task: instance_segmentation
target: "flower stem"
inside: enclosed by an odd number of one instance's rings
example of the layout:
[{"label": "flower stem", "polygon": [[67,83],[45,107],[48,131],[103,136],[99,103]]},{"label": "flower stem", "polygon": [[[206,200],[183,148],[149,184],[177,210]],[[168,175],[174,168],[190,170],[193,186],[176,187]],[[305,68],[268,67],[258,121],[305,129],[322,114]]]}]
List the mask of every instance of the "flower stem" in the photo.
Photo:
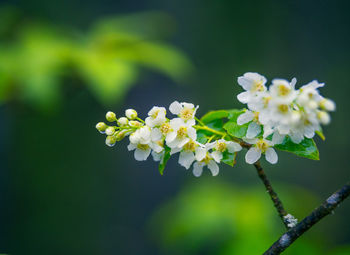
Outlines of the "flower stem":
[{"label": "flower stem", "polygon": [[276,255],[281,253],[287,248],[297,239],[304,233],[323,218],[332,212],[336,209],[338,205],[350,195],[350,182],[349,182],[340,189],[334,193],[323,203],[295,226],[281,236],[263,255]]},{"label": "flower stem", "polygon": [[257,161],[254,165],[257,171],[259,177],[262,181],[266,188],[267,192],[268,192],[273,203],[281,219],[287,230],[289,229],[287,222],[284,220],[284,216],[288,215],[287,214],[286,210],[284,208],[282,203],[277,194],[272,187],[272,186],[265,173],[259,161]]},{"label": "flower stem", "polygon": [[202,126],[194,125],[193,127],[198,130],[205,130],[210,132],[214,134],[216,134],[222,136],[226,135],[226,133],[218,131],[207,126]]},{"label": "flower stem", "polygon": [[202,126],[206,126],[201,120],[196,117],[195,116],[195,120]]}]

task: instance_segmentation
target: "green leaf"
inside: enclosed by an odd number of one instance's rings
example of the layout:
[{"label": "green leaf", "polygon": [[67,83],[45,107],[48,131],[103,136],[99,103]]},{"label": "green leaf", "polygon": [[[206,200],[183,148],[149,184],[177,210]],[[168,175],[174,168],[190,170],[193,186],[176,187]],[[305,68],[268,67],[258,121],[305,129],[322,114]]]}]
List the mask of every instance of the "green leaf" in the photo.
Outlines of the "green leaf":
[{"label": "green leaf", "polygon": [[229,111],[227,110],[217,110],[215,111],[211,111],[204,115],[201,119],[202,122],[206,124],[207,123],[212,122],[214,120],[226,118],[229,116]]},{"label": "green leaf", "polygon": [[200,144],[205,144],[207,141],[208,140],[207,131],[201,130],[197,130],[197,142],[202,143]]},{"label": "green leaf", "polygon": [[317,131],[315,132],[324,142],[325,140],[326,139],[324,134],[322,130]]},{"label": "green leaf", "polygon": [[230,153],[227,151],[226,150],[223,154],[222,162],[233,167],[234,166],[236,162],[236,158],[237,154],[236,152],[234,153]]},{"label": "green leaf", "polygon": [[164,171],[167,161],[170,159],[171,154],[170,156],[170,151],[171,149],[169,147],[165,146],[165,152],[161,159],[159,166],[159,171],[162,176]]},{"label": "green leaf", "polygon": [[305,138],[301,143],[297,144],[293,143],[289,137],[287,137],[282,144],[275,145],[274,147],[280,150],[290,152],[295,154],[299,156],[314,160],[319,160],[319,152],[315,143],[313,139]]},{"label": "green leaf", "polygon": [[223,127],[229,134],[233,136],[238,138],[242,138],[245,137],[248,127],[249,124],[247,123],[243,125],[239,125],[235,122],[237,121],[228,121]]}]

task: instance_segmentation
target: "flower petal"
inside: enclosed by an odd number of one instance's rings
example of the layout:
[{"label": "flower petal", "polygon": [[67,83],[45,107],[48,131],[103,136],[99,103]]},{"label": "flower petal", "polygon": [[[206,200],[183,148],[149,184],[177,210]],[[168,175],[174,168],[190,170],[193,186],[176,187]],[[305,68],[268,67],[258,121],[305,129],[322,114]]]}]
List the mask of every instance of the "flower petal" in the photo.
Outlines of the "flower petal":
[{"label": "flower petal", "polygon": [[237,98],[240,102],[245,104],[249,102],[251,98],[251,93],[247,91],[243,92],[237,95]]},{"label": "flower petal", "polygon": [[266,160],[272,164],[276,164],[278,160],[278,156],[276,152],[273,148],[268,148],[265,153],[265,156]]},{"label": "flower petal", "polygon": [[236,152],[242,150],[242,149],[241,145],[235,142],[229,141],[227,143],[227,148],[230,153]]},{"label": "flower petal", "polygon": [[195,157],[197,161],[200,161],[204,159],[206,155],[207,151],[206,149],[201,147],[197,147],[195,151]]},{"label": "flower petal", "polygon": [[147,159],[151,152],[151,149],[149,148],[145,150],[143,150],[136,148],[135,153],[134,151],[134,156],[137,161],[143,161]]},{"label": "flower petal", "polygon": [[209,168],[213,176],[217,176],[219,172],[219,167],[216,163],[215,161],[211,160],[210,160],[208,164],[208,168]]},{"label": "flower petal", "polygon": [[151,139],[152,141],[156,141],[161,140],[162,136],[162,134],[160,130],[161,129],[155,128],[154,127],[151,131]]},{"label": "flower petal", "polygon": [[176,115],[180,114],[181,111],[183,107],[182,106],[178,101],[174,101],[174,102],[170,104],[169,109],[171,113]]},{"label": "flower petal", "polygon": [[169,132],[171,133],[167,134],[166,138],[166,142],[167,144],[173,142],[175,139],[177,135],[177,133],[175,132]]},{"label": "flower petal", "polygon": [[250,139],[255,137],[261,132],[261,128],[260,125],[259,125],[255,122],[251,122],[248,127],[246,135],[247,138]]},{"label": "flower petal", "polygon": [[272,138],[272,143],[275,144],[279,144],[283,143],[285,136],[285,135],[278,134],[280,133],[276,131],[273,135]]},{"label": "flower petal", "polygon": [[179,158],[178,163],[183,166],[187,169],[189,169],[191,165],[195,159],[194,153],[192,152],[181,152],[179,156]]},{"label": "flower petal", "polygon": [[242,125],[249,122],[253,120],[254,116],[253,112],[252,112],[248,110],[244,113],[240,115],[239,116],[237,119],[237,123],[238,125]]},{"label": "flower petal", "polygon": [[223,157],[222,153],[219,151],[215,151],[211,153],[211,156],[217,163],[221,163],[220,162]]},{"label": "flower petal", "polygon": [[255,147],[251,147],[248,151],[245,156],[245,159],[248,164],[253,164],[260,159],[261,155],[261,150],[260,150]]},{"label": "flower petal", "polygon": [[128,151],[130,151],[136,149],[136,145],[132,143],[130,143],[127,147]]},{"label": "flower petal", "polygon": [[200,162],[195,162],[193,166],[193,175],[197,177],[200,177],[203,171],[203,164],[199,163]]}]

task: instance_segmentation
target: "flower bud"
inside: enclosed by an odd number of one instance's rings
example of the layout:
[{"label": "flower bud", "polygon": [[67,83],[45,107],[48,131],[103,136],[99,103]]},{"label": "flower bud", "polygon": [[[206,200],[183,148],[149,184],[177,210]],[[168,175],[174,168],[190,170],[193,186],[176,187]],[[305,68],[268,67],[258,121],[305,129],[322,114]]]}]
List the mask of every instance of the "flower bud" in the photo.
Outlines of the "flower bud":
[{"label": "flower bud", "polygon": [[323,111],[319,111],[317,114],[317,116],[320,121],[323,125],[326,125],[330,123],[330,116],[327,112]]},{"label": "flower bud", "polygon": [[129,125],[132,127],[137,127],[137,128],[142,126],[142,123],[138,121],[129,121]]},{"label": "flower bud", "polygon": [[325,110],[328,111],[335,111],[336,107],[335,103],[332,100],[328,99],[322,99],[320,102],[320,107]]},{"label": "flower bud", "polygon": [[137,112],[133,109],[128,109],[125,111],[125,115],[128,119],[132,120],[136,118],[137,118]]},{"label": "flower bud", "polygon": [[313,100],[310,100],[308,103],[308,107],[311,109],[316,109],[318,106],[317,102]]},{"label": "flower bud", "polygon": [[107,121],[112,122],[116,121],[116,114],[114,112],[108,111],[106,114],[106,119]]},{"label": "flower bud", "polygon": [[100,122],[96,124],[96,128],[99,132],[104,134],[106,129],[107,129],[108,126],[103,122]]},{"label": "flower bud", "polygon": [[127,126],[129,121],[126,117],[122,117],[118,119],[117,122],[119,126],[124,127],[122,126]]},{"label": "flower bud", "polygon": [[127,130],[123,130],[119,132],[118,132],[116,136],[117,141],[121,141],[126,135],[129,131]]},{"label": "flower bud", "polygon": [[108,127],[105,131],[106,135],[110,136],[114,134],[115,132],[115,128],[110,126],[111,127]]},{"label": "flower bud", "polygon": [[110,147],[114,146],[117,140],[115,136],[107,136],[105,141],[106,145]]}]

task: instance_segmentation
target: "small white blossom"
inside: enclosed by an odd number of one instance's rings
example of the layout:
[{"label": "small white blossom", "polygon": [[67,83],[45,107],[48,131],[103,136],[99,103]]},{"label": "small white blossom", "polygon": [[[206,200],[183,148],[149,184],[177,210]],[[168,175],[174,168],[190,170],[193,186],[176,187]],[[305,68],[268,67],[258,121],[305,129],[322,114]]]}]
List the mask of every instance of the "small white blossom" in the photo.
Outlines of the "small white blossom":
[{"label": "small white blossom", "polygon": [[235,142],[231,141],[227,141],[223,139],[220,139],[206,145],[207,148],[210,149],[214,149],[214,151],[212,153],[213,156],[220,161],[222,160],[224,151],[228,151],[230,153],[238,152],[238,151],[242,150],[242,149],[241,145]]},{"label": "small white blossom", "polygon": [[195,158],[198,161],[193,164],[193,172],[194,176],[198,177],[201,176],[201,175],[203,171],[203,167],[206,166],[208,167],[212,174],[214,176],[218,175],[219,171],[219,167],[217,163],[220,163],[221,159],[217,154],[210,153],[208,150],[208,146],[204,146],[206,147],[199,147],[196,149]]},{"label": "small white blossom", "polygon": [[249,73],[246,73],[242,76],[238,77],[238,84],[246,91],[239,94],[237,97],[238,100],[243,103],[248,103],[255,98],[258,94],[259,93],[266,91],[266,87],[265,85],[266,81],[265,77],[257,73],[247,72]]},{"label": "small white blossom", "polygon": [[166,110],[164,107],[160,107],[154,106],[148,113],[149,117],[148,117],[145,119],[146,125],[152,128],[156,126],[161,126],[166,120]]},{"label": "small white blossom", "polygon": [[259,160],[261,156],[261,154],[265,154],[265,156],[266,160],[272,164],[273,164],[277,163],[278,159],[278,158],[277,154],[273,148],[272,148],[274,144],[270,141],[265,139],[245,139],[245,141],[251,144],[252,144],[252,146],[248,151],[246,154],[245,159],[248,164],[253,164]]},{"label": "small white blossom", "polygon": [[177,116],[182,119],[185,122],[192,126],[193,124],[194,126],[195,122],[194,118],[197,110],[199,106],[196,106],[196,108],[193,104],[184,102],[180,103],[178,101],[174,101],[169,107],[170,112],[175,115],[179,115]]},{"label": "small white blossom", "polygon": [[196,140],[197,136],[196,130],[192,127],[191,123],[187,122],[185,122],[181,119],[180,118],[176,118],[171,120],[169,124],[170,126],[170,131],[166,136],[166,144],[171,148],[182,148],[186,143],[190,141],[190,139],[195,140]]}]

